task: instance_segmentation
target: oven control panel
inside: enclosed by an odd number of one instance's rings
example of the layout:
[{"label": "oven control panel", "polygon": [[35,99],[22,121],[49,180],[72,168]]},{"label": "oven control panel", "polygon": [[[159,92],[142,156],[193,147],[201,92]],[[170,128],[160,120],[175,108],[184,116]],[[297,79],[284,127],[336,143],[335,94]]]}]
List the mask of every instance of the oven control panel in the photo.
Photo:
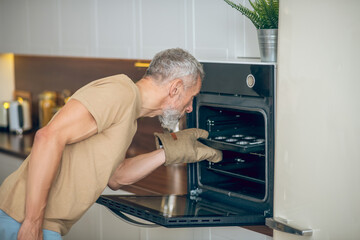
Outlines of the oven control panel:
[{"label": "oven control panel", "polygon": [[274,86],[273,78],[274,80],[275,72],[275,65],[263,65],[241,64],[217,63],[203,63],[205,75],[201,92],[217,94],[226,94],[239,96],[243,95],[245,96],[268,97],[272,97]]}]

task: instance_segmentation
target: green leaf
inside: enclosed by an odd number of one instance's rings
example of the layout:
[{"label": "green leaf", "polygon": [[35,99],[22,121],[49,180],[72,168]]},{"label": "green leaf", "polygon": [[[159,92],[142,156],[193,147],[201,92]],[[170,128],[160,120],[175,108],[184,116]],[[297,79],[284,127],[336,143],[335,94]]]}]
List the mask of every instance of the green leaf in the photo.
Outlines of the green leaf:
[{"label": "green leaf", "polygon": [[253,9],[253,11],[249,9],[241,4],[236,4],[230,0],[224,0],[226,3],[247,17],[254,25],[258,29],[277,29],[278,27],[279,0],[253,0],[255,1],[248,0]]},{"label": "green leaf", "polygon": [[238,5],[233,2],[229,0],[223,0],[232,7],[234,8],[244,15],[254,24],[256,28],[259,28],[260,19],[258,17],[254,12],[244,6],[240,4]]}]

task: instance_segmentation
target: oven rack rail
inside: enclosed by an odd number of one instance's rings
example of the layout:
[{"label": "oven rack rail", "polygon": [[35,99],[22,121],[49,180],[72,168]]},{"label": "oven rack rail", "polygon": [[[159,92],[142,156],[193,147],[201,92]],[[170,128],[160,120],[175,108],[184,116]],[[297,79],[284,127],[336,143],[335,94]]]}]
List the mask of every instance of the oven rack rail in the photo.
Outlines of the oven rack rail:
[{"label": "oven rack rail", "polygon": [[252,182],[254,182],[260,184],[265,184],[265,182],[264,180],[252,177],[241,174],[231,172],[223,170],[218,168],[212,167],[207,167],[208,170],[221,174],[246,180]]}]

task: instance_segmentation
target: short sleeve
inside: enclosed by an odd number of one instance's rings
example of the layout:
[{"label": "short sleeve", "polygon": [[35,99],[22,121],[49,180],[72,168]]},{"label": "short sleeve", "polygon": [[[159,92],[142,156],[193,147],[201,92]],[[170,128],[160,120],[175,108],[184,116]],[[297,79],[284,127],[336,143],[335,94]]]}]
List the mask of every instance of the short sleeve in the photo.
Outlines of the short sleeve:
[{"label": "short sleeve", "polygon": [[130,114],[129,110],[134,109],[134,104],[136,104],[136,92],[134,87],[136,87],[132,80],[125,75],[116,75],[91,82],[74,93],[71,99],[75,99],[82,103],[94,118],[97,124],[98,132],[99,133],[108,128],[113,124],[122,121],[120,120]]}]

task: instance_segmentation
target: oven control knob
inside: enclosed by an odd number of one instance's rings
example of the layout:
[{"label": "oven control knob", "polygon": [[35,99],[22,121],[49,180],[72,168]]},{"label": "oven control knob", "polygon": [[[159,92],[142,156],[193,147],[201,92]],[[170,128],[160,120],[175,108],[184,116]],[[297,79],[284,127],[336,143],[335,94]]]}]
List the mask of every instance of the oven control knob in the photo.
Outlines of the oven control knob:
[{"label": "oven control knob", "polygon": [[246,79],[246,83],[249,88],[253,88],[255,84],[255,77],[251,74],[249,74]]}]

